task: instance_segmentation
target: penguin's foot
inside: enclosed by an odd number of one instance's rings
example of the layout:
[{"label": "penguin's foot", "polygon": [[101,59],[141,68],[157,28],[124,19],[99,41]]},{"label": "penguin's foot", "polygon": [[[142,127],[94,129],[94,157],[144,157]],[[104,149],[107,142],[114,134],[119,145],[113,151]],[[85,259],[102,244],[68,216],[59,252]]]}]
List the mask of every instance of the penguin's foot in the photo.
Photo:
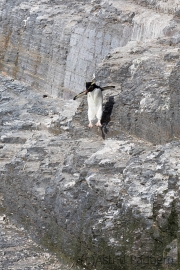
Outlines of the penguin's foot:
[{"label": "penguin's foot", "polygon": [[99,120],[95,125],[98,127],[102,127],[102,126]]},{"label": "penguin's foot", "polygon": [[92,122],[90,122],[88,126],[90,128],[94,127],[93,126]]}]

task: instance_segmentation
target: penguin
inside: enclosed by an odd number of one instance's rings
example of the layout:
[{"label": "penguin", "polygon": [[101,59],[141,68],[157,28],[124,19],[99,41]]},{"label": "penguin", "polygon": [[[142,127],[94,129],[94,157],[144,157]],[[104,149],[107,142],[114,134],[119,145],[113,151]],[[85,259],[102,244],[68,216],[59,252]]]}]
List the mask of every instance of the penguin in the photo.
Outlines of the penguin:
[{"label": "penguin", "polygon": [[27,17],[27,19],[23,20],[24,24],[25,29],[27,25],[27,21],[31,18],[29,17]]},{"label": "penguin", "polygon": [[100,86],[98,86],[94,83],[88,82],[86,84],[87,99],[88,105],[88,115],[89,123],[88,127],[91,128],[93,127],[92,121],[96,117],[98,121],[97,122],[95,125],[99,127],[101,127],[101,121],[103,109],[102,104],[103,106],[103,97],[102,92]]},{"label": "penguin", "polygon": [[93,127],[93,123],[92,122],[95,118],[96,117],[98,121],[97,122],[95,125],[98,127],[102,127],[101,122],[102,115],[103,111],[103,98],[102,91],[106,90],[107,89],[111,89],[115,88],[115,86],[111,86],[101,87],[97,85],[96,84],[93,80],[92,82],[86,82],[86,90],[80,93],[73,98],[73,100],[75,100],[85,95],[87,95],[88,109],[88,117],[89,123],[88,127],[91,128]]}]

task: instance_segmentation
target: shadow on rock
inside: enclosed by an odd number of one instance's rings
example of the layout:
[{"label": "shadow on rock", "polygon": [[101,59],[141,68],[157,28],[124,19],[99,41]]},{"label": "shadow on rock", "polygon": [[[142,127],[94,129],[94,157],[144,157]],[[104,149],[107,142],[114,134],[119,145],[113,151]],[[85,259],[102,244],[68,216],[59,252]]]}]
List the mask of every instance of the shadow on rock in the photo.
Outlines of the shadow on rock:
[{"label": "shadow on rock", "polygon": [[103,113],[101,122],[102,124],[102,129],[101,127],[102,134],[102,138],[105,139],[105,136],[108,132],[107,126],[111,119],[110,117],[112,112],[113,107],[115,102],[114,101],[114,96],[110,96],[108,101],[106,102]]}]

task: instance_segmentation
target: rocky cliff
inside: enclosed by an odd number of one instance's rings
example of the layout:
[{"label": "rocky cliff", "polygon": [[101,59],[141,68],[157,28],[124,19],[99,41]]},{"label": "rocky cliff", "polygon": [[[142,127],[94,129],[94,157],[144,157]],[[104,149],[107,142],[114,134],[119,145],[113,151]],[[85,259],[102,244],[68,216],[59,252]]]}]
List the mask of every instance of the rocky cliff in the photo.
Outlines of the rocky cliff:
[{"label": "rocky cliff", "polygon": [[[180,62],[179,58],[180,44],[180,4],[178,0],[158,1],[115,1],[68,1],[67,5],[60,0],[21,1],[3,0],[0,4],[0,106],[1,123],[0,134],[0,172],[1,176],[0,191],[3,196],[3,211],[12,216],[30,232],[34,238],[54,252],[64,254],[78,265],[90,269],[178,269],[179,222],[179,183],[180,165],[179,120]],[[81,103],[71,99],[74,94],[82,91],[86,81],[90,80],[94,72],[99,85],[114,84],[116,90],[104,92],[104,110],[102,120],[102,129],[94,128],[90,131],[87,127],[87,103],[84,97]]]}]

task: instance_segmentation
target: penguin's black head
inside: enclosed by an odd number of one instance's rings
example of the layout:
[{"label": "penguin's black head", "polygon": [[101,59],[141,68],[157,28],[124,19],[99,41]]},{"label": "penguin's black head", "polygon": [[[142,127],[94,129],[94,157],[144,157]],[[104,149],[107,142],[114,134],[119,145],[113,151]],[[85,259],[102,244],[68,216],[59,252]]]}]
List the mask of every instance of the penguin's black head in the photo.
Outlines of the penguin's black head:
[{"label": "penguin's black head", "polygon": [[86,82],[86,95],[88,92],[92,92],[95,88],[99,88],[100,87],[96,85],[95,82]]},{"label": "penguin's black head", "polygon": [[87,91],[89,87],[90,89],[90,87],[92,83],[93,82],[86,82],[86,89]]}]

